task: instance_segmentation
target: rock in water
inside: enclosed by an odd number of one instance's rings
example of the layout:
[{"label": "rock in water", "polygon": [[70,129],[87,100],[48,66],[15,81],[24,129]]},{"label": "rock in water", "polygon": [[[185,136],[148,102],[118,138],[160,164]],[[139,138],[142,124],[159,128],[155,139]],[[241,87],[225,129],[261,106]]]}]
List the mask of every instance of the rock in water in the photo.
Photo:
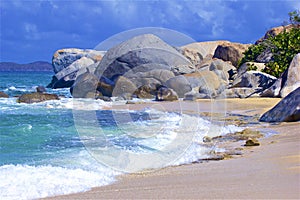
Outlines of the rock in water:
[{"label": "rock in water", "polygon": [[0,91],[0,98],[9,98],[9,96],[5,93]]},{"label": "rock in water", "polygon": [[17,102],[22,103],[35,103],[51,100],[59,100],[59,98],[56,94],[52,94],[42,93],[34,92],[36,93],[25,94],[21,95],[18,99]]},{"label": "rock in water", "polygon": [[280,101],[275,107],[265,113],[261,116],[260,121],[265,122],[286,122],[299,121],[300,119],[300,87],[297,88],[297,89],[292,92],[287,96]]},{"label": "rock in water", "polygon": [[169,88],[163,86],[159,88],[156,95],[156,100],[159,101],[173,101],[178,100],[178,94],[177,96],[176,92]]},{"label": "rock in water", "polygon": [[256,139],[250,139],[252,138],[249,139],[246,141],[244,146],[259,146],[260,144],[258,140]]},{"label": "rock in water", "polygon": [[36,87],[36,92],[41,93],[47,92],[46,91],[46,90],[44,86],[40,86]]}]

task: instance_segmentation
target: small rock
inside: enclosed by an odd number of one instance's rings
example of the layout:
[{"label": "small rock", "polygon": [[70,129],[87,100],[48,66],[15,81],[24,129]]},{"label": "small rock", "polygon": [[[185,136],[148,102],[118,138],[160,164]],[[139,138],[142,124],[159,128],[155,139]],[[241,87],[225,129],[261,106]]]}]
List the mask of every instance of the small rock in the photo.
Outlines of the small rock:
[{"label": "small rock", "polygon": [[208,143],[212,141],[212,138],[208,136],[204,136],[203,138],[203,142],[206,143]]},{"label": "small rock", "polygon": [[252,138],[249,139],[246,141],[244,146],[259,146],[260,144],[258,140],[256,139],[250,139]]},{"label": "small rock", "polygon": [[0,91],[0,98],[9,98],[9,96],[5,93]]},{"label": "small rock", "polygon": [[46,90],[44,86],[40,86],[36,87],[36,92],[41,93],[47,92],[46,91]]},{"label": "small rock", "polygon": [[21,95],[18,99],[17,102],[20,103],[35,103],[51,100],[59,100],[59,98],[56,94],[52,94],[42,93],[34,92],[36,93],[25,94]]}]

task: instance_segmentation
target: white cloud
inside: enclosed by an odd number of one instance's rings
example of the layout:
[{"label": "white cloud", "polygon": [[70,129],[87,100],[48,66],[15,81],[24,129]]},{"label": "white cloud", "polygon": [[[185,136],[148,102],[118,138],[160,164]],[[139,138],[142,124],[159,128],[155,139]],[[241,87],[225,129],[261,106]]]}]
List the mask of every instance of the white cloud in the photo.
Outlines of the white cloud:
[{"label": "white cloud", "polygon": [[26,39],[33,40],[38,40],[40,39],[40,35],[36,25],[31,23],[24,23],[25,36]]}]

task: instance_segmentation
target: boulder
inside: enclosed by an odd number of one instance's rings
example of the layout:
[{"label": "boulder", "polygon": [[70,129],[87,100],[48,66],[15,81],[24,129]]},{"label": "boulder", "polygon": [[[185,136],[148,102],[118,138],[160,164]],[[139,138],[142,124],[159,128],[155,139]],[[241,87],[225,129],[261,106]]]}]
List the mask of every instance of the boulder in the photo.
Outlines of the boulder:
[{"label": "boulder", "polygon": [[282,87],[280,92],[280,96],[283,97],[285,97],[291,92],[297,88],[300,87],[300,53],[296,54],[298,55],[295,55],[286,72],[285,76],[283,76]]},{"label": "boulder", "polygon": [[178,96],[175,91],[169,88],[163,86],[159,88],[156,94],[156,101],[174,101],[178,100]]},{"label": "boulder", "polygon": [[232,79],[233,76],[236,71],[236,68],[232,65],[231,64],[220,59],[212,59],[214,60],[210,63],[209,70],[214,72],[218,77],[222,79],[223,79],[227,84],[229,80]]},{"label": "boulder", "polygon": [[246,141],[244,146],[259,146],[260,144],[258,140],[253,138],[254,139],[250,138],[247,140]]},{"label": "boulder", "polygon": [[35,93],[24,94],[19,97],[18,96],[17,102],[20,103],[29,103],[27,104],[33,103],[37,103],[50,100],[59,100],[59,98],[56,94],[52,94],[42,93],[35,92]]},{"label": "boulder", "polygon": [[[171,71],[176,75],[188,73],[195,71],[195,67],[190,63],[190,61],[181,54],[174,48],[169,45],[156,36],[150,34],[146,34],[137,36],[118,45],[110,49],[103,57],[100,63],[95,72],[98,77],[104,76],[110,79],[116,76],[124,75],[125,73],[130,72],[144,72],[150,70],[146,67],[145,71],[142,71],[141,65],[150,64],[156,64],[152,67],[158,66],[159,67],[164,66],[164,69]],[[139,67],[137,71],[135,71],[135,67]],[[152,68],[153,71],[156,68]]]},{"label": "boulder", "polygon": [[266,122],[286,122],[299,121],[300,119],[300,87],[299,87],[293,91],[285,97],[275,106],[270,110],[265,113],[260,117],[259,121]]},{"label": "boulder", "polygon": [[233,88],[225,89],[223,93],[218,97],[220,98],[247,98],[252,96],[258,92],[257,89],[253,88],[243,87],[239,87],[241,88]]},{"label": "boulder", "polygon": [[272,54],[271,49],[268,48],[264,50],[261,54],[257,56],[255,60],[257,61],[255,62],[262,63],[267,63],[271,61],[272,59],[273,61],[273,52]]},{"label": "boulder", "polygon": [[5,93],[0,91],[0,98],[10,98],[8,97],[10,96]]},{"label": "boulder", "polygon": [[184,75],[185,77],[189,82],[194,91],[198,91],[202,95],[197,95],[197,98],[213,98],[215,97],[225,89],[225,87],[223,87],[227,84],[217,76],[214,72],[210,71],[200,71],[198,72]]},{"label": "boulder", "polygon": [[270,87],[266,89],[262,92],[260,94],[261,97],[280,97],[280,93],[282,82],[282,78],[278,78]]},{"label": "boulder", "polygon": [[169,79],[166,83],[166,85],[167,87],[172,89],[177,93],[180,98],[184,97],[184,94],[192,90],[192,88],[189,82],[185,76],[181,75],[180,75]]},{"label": "boulder", "polygon": [[98,83],[97,90],[98,91],[104,96],[108,97],[112,97],[112,93],[114,88],[115,83],[109,79],[103,76],[102,76],[99,81]]},{"label": "boulder", "polygon": [[112,96],[117,97],[122,97],[127,100],[128,99],[132,98],[131,97],[137,89],[136,85],[129,79],[123,76],[120,76],[116,81],[112,94]]},{"label": "boulder", "polygon": [[250,67],[252,68],[252,70],[258,71],[262,71],[265,67],[265,63],[249,62],[245,62],[247,63],[243,63],[237,70],[237,77],[240,76],[246,72],[247,72]]},{"label": "boulder", "polygon": [[276,77],[270,75],[262,72],[254,71],[248,71],[243,74],[235,79],[233,82],[231,87],[233,88],[240,87],[259,88],[262,90],[263,90],[270,87],[276,80]]},{"label": "boulder", "polygon": [[74,99],[75,98],[95,98],[99,95],[97,93],[98,79],[94,74],[87,72],[86,73],[79,75],[76,80],[72,88],[71,89],[71,93]]},{"label": "boulder", "polygon": [[62,88],[71,87],[73,84],[77,76],[80,75],[78,72],[80,69],[82,74],[88,70],[87,67],[94,64],[94,62],[92,59],[84,57],[82,57],[71,64],[57,73],[56,74],[54,78],[53,76],[51,83],[46,87],[50,87],[54,89],[57,88]]},{"label": "boulder", "polygon": [[70,48],[66,49],[61,49],[56,51],[53,56],[52,61],[53,69],[55,73],[57,73],[67,67],[74,62],[79,59],[83,57],[89,58],[90,59],[94,61],[92,62],[96,62],[100,61],[105,53],[106,52],[87,49],[83,49]]},{"label": "boulder", "polygon": [[36,87],[36,92],[41,93],[42,93],[46,92],[46,88],[43,86],[40,86]]},{"label": "boulder", "polygon": [[224,43],[226,44],[219,45],[216,49],[213,57],[221,59],[225,61],[229,61],[233,64],[232,65],[236,67],[238,65],[238,61],[244,56],[243,53],[245,51],[249,48],[250,45],[249,44],[231,43]]}]

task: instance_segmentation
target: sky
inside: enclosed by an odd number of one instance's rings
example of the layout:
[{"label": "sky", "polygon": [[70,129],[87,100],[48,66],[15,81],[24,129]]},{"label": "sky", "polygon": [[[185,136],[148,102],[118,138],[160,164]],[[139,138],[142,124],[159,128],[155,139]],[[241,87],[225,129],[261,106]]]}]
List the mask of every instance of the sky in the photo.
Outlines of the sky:
[{"label": "sky", "polygon": [[150,0],[139,1],[119,0],[102,1],[98,0],[0,0],[0,62],[7,62],[28,63],[36,61],[46,61],[50,62],[55,51],[64,48],[74,48],[93,49],[100,43],[110,37],[121,32],[144,27],[160,27],[177,31],[190,37],[197,41],[226,40],[243,43],[253,43],[265,34],[267,30],[273,27],[282,25],[283,21],[289,21],[288,13],[300,8],[300,1],[288,0],[180,0]]}]

